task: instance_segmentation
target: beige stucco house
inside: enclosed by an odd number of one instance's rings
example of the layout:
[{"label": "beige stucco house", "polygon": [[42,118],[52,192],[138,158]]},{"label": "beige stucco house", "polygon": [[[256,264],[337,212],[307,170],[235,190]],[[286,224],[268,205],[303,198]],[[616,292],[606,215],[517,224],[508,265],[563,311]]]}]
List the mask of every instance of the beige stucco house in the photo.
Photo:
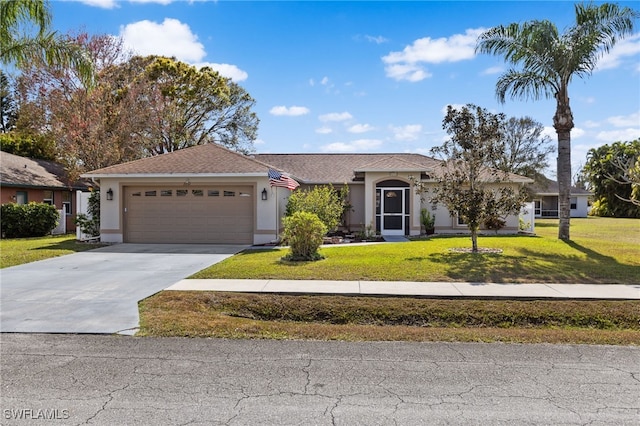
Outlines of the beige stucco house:
[{"label": "beige stucco house", "polygon": [[[300,189],[329,184],[337,188],[348,185],[351,210],[347,215],[345,227],[354,232],[369,225],[384,235],[420,235],[420,209],[426,208],[436,215],[436,233],[465,232],[466,226],[450,215],[444,206],[431,204],[427,197],[416,194],[413,183],[418,178],[428,186],[435,185],[441,162],[421,154],[260,154],[245,156],[212,143],[92,171],[82,176],[98,181],[101,188],[101,240],[107,242],[167,243],[220,243],[261,244],[276,240],[281,230],[281,220],[290,190],[270,185],[267,170],[272,169],[287,173],[300,184]],[[518,216],[508,217],[505,232],[518,231]],[[511,174],[509,185],[517,186],[532,182],[527,178]]]}]

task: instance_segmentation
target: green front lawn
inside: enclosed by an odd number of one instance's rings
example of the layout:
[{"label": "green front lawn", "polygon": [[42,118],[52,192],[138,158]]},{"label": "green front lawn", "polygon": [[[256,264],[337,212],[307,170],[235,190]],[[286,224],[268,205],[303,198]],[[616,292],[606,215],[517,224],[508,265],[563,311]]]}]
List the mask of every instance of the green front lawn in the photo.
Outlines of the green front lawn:
[{"label": "green front lawn", "polygon": [[50,236],[34,238],[10,239],[4,239],[0,240],[0,268],[4,268],[31,262],[97,248],[103,245],[78,242],[74,235],[63,235],[61,236]]},{"label": "green front lawn", "polygon": [[611,283],[632,284],[640,282],[640,219],[585,218],[571,220],[572,241],[564,242],[557,239],[557,220],[536,220],[536,236],[484,236],[479,239],[480,247],[503,249],[502,254],[471,254],[450,252],[449,248],[470,247],[471,242],[468,236],[437,237],[426,240],[394,244],[374,244],[363,246],[330,246],[320,249],[326,259],[317,262],[299,263],[286,263],[279,260],[286,252],[282,250],[249,250],[195,274],[190,278],[291,279],[414,281],[450,281],[544,283]]}]

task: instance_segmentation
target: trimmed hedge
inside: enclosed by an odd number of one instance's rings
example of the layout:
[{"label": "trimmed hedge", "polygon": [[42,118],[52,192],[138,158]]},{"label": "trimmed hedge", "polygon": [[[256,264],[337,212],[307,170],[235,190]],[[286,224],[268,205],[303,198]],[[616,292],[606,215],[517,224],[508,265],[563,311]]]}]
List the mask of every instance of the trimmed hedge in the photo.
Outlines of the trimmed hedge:
[{"label": "trimmed hedge", "polygon": [[2,204],[0,213],[1,215],[0,225],[2,238],[15,238],[38,237],[44,236],[50,233],[57,225],[60,218],[55,206],[43,203],[38,203],[32,202],[24,205],[19,205],[14,203]]}]

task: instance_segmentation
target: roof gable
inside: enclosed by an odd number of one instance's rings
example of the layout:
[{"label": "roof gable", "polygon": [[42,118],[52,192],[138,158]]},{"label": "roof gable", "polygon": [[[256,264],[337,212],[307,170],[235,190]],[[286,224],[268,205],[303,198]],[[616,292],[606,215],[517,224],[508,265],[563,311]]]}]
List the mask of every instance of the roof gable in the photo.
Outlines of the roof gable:
[{"label": "roof gable", "polygon": [[111,166],[89,172],[82,176],[95,177],[113,175],[167,174],[238,174],[261,173],[267,174],[269,166],[250,157],[230,150],[214,143],[200,145],[178,150],[173,152],[146,158]]}]

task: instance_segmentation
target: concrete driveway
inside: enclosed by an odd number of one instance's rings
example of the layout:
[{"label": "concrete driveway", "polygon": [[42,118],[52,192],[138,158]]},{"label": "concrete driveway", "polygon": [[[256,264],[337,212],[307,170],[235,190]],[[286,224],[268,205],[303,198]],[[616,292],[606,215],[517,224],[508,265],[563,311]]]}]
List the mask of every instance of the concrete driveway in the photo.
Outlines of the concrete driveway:
[{"label": "concrete driveway", "polygon": [[246,248],[246,246],[225,245],[147,244],[119,244],[8,268],[0,270],[0,332],[65,333],[114,333],[133,334],[139,325],[137,302],[204,268],[221,261]]}]

